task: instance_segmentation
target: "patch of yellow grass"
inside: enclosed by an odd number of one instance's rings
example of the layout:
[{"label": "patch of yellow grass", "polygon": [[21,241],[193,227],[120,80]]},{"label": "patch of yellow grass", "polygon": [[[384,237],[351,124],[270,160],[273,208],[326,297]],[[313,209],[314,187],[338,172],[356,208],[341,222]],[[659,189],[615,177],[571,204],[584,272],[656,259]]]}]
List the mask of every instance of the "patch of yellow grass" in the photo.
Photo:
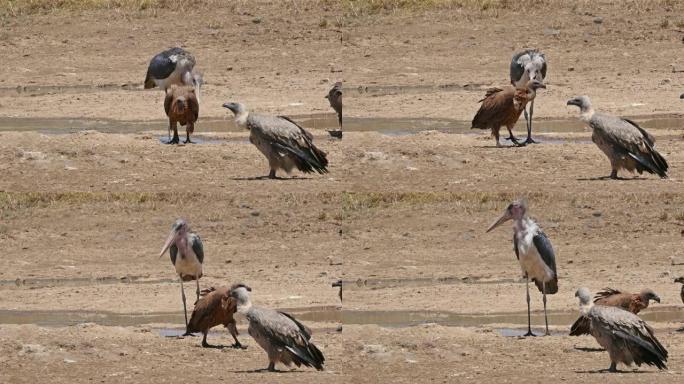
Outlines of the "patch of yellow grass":
[{"label": "patch of yellow grass", "polygon": [[71,10],[76,11],[106,9],[120,9],[132,11],[137,11],[149,9],[163,9],[180,10],[193,9],[210,6],[226,6],[226,2],[218,0],[185,0],[181,1],[177,0],[0,0],[0,15],[6,15],[13,16],[61,10]]},{"label": "patch of yellow grass", "polygon": [[158,193],[142,192],[8,192],[0,191],[0,210],[13,210],[40,207],[45,207],[58,204],[74,204],[111,203],[116,202],[134,205],[138,205],[150,202],[180,203],[184,201],[188,201],[197,197],[196,195],[187,193],[168,193],[162,192]]}]

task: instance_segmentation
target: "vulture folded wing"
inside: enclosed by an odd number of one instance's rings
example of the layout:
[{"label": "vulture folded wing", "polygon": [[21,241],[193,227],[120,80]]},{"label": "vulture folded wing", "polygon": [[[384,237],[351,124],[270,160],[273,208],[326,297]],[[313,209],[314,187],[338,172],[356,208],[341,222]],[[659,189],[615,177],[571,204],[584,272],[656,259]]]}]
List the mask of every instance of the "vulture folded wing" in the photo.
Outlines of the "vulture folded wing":
[{"label": "vulture folded wing", "polygon": [[667,178],[667,173],[668,165],[664,158],[656,151],[651,143],[654,142],[652,136],[643,134],[644,130],[632,122],[611,116],[595,114],[590,121],[590,125],[595,129],[600,130],[607,140],[613,144],[614,149],[625,154],[635,160],[638,164],[637,169],[640,173],[643,171],[658,175],[662,178]]},{"label": "vulture folded wing", "polygon": [[497,121],[506,116],[513,105],[513,100],[515,93],[515,88],[511,87],[506,87],[505,89],[497,88],[491,88],[487,90],[485,98],[481,99],[482,104],[473,119],[471,127],[473,128],[486,129],[490,128],[493,121]]},{"label": "vulture folded wing", "polygon": [[621,119],[633,126],[641,133],[650,154],[650,159],[655,166],[656,170],[660,170],[662,172],[656,172],[659,176],[663,177],[663,174],[667,171],[669,167],[666,161],[659,152],[655,151],[655,138],[649,133],[633,121],[625,118]]},{"label": "vulture folded wing", "polygon": [[313,367],[319,370],[323,370],[324,357],[320,350],[306,338],[311,334],[305,334],[297,323],[293,321],[291,315],[285,315],[279,312],[265,309],[257,309],[255,308],[248,313],[248,318],[250,321],[250,327],[254,327],[257,333],[265,336],[270,344],[277,348],[289,351],[292,356],[292,360],[297,366],[302,365],[309,367]]},{"label": "vulture folded wing", "polygon": [[592,323],[592,327],[598,327],[602,328],[602,333],[611,335],[611,345],[607,348],[616,350],[623,354],[628,351],[635,363],[639,366],[644,363],[648,365],[654,365],[660,369],[667,369],[665,363],[669,354],[655,337],[651,328],[642,320],[637,316],[629,312],[616,307],[594,306],[589,313]]},{"label": "vulture folded wing", "polygon": [[[545,289],[547,294],[554,294],[558,292],[558,279],[556,265],[555,254],[550,241],[543,231],[541,231],[533,237],[533,242],[544,263],[553,271],[554,276],[552,280],[547,282]],[[535,280],[535,284],[541,292],[543,288],[542,283]]]},{"label": "vulture folded wing", "polygon": [[284,116],[277,116],[279,123],[272,131],[272,144],[281,151],[292,155],[296,165],[299,170],[306,173],[310,173],[315,171],[321,174],[328,173],[327,168],[328,162],[326,153],[316,147],[312,142],[313,138],[312,134],[297,124],[289,118]]},{"label": "vulture folded wing", "polygon": [[221,299],[222,295],[221,292],[214,290],[202,297],[196,302],[190,319],[187,326],[187,332],[202,332],[209,322],[211,317],[215,315],[216,312],[220,310]]},{"label": "vulture folded wing", "polygon": [[198,121],[197,120],[199,116],[199,103],[197,99],[197,97],[194,91],[195,90],[188,92],[188,98],[187,96],[189,106],[192,112],[194,117],[194,121]]},{"label": "vulture folded wing", "polygon": [[591,323],[589,317],[585,315],[581,315],[573,324],[571,327],[570,336],[578,336],[588,334],[590,334],[590,325]]}]

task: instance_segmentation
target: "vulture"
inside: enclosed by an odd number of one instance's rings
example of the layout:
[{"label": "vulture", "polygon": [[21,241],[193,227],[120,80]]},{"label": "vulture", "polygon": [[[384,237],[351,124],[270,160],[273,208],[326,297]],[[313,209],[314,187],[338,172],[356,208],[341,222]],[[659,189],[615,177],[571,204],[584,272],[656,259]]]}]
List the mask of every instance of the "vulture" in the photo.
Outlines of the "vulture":
[{"label": "vulture", "polygon": [[202,74],[194,68],[196,63],[195,59],[190,53],[183,49],[178,47],[174,47],[158,54],[153,57],[149,64],[143,88],[148,89],[158,87],[165,91],[173,84],[191,86],[196,89],[198,96],[200,87],[203,83]]},{"label": "vulture", "polygon": [[180,280],[186,329],[188,325],[186,298],[182,282],[195,280],[197,287],[196,292],[198,302],[200,294],[199,280],[202,276],[202,265],[204,258],[203,244],[199,236],[191,231],[190,227],[184,219],[178,219],[173,225],[170,233],[159,255],[160,258],[168,249],[170,252],[171,261],[175,268]]},{"label": "vulture", "polygon": [[675,280],[676,283],[680,283],[683,284],[681,288],[680,295],[682,301],[684,304],[684,276],[683,276],[676,279]]},{"label": "vulture", "polygon": [[203,332],[202,348],[213,347],[206,342],[207,335],[210,329],[219,325],[224,325],[230,332],[235,342],[232,346],[234,348],[243,348],[237,337],[238,333],[235,320],[233,316],[237,309],[236,300],[230,296],[230,291],[239,287],[244,287],[247,291],[251,291],[251,288],[243,284],[235,284],[230,287],[209,288],[201,291],[201,297],[196,303],[189,322],[187,326],[186,334],[197,332]]},{"label": "vulture", "polygon": [[[594,298],[594,304],[605,306],[618,307],[635,314],[648,307],[651,299],[660,303],[660,298],[652,289],[643,289],[639,294],[634,294],[627,292],[622,292],[618,290],[610,288],[604,288],[604,290],[598,292]],[[587,320],[580,317],[576,321],[572,326],[570,335],[577,336],[584,334],[589,334],[589,325]]]},{"label": "vulture", "polygon": [[[510,65],[510,76],[511,84],[515,87],[524,87],[529,80],[537,80],[542,83],[545,80],[547,72],[547,64],[545,55],[536,49],[529,49],[517,53],[513,56]],[[528,135],[525,144],[536,143],[531,137],[532,123],[532,119],[534,107],[534,98],[529,104],[529,118],[527,109],[524,109],[524,116],[527,123],[527,129]]]},{"label": "vulture", "polygon": [[222,105],[235,114],[235,121],[238,126],[244,127],[250,131],[250,142],[256,146],[268,160],[270,169],[268,178],[275,179],[277,170],[282,169],[289,174],[295,167],[302,172],[307,173],[317,172],[323,174],[328,172],[327,168],[328,162],[326,153],[318,148],[313,143],[313,135],[287,117],[283,116],[272,116],[250,113],[243,104],[230,102]]},{"label": "vulture", "polygon": [[311,330],[287,313],[270,309],[252,306],[248,290],[244,287],[238,287],[230,291],[230,296],[236,300],[238,312],[246,316],[249,323],[248,332],[267,353],[269,361],[267,371],[276,372],[275,365],[278,362],[288,366],[294,363],[298,368],[302,365],[322,371],[325,359],[323,354],[311,341]]},{"label": "vulture", "polygon": [[521,267],[523,276],[526,280],[526,297],[528,309],[528,332],[523,336],[535,336],[531,329],[531,324],[529,282],[531,278],[543,296],[543,301],[546,330],[545,335],[550,335],[548,327],[548,321],[546,309],[546,295],[558,293],[558,280],[555,253],[548,237],[534,221],[527,216],[527,203],[523,200],[516,200],[507,207],[502,216],[489,227],[486,232],[490,231],[509,220],[513,220],[513,249]]},{"label": "vulture", "polygon": [[653,365],[660,369],[667,369],[665,364],[669,354],[655,336],[652,328],[636,315],[620,308],[600,305],[592,305],[590,291],[586,288],[579,288],[574,296],[579,298],[581,316],[587,324],[591,334],[601,346],[608,351],[611,362],[608,372],[617,372],[617,363],[622,363],[629,366],[633,363],[640,367],[642,364]]},{"label": "vulture", "polygon": [[173,130],[173,137],[167,144],[179,144],[179,139],[177,125],[186,126],[186,139],[183,143],[192,143],[190,136],[194,131],[194,125],[199,116],[199,105],[195,89],[185,86],[179,86],[173,85],[167,89],[164,105],[165,111],[169,119],[169,130]]},{"label": "vulture", "polygon": [[525,108],[526,104],[535,98],[537,89],[547,87],[538,80],[529,80],[526,84],[518,88],[510,86],[502,88],[491,88],[486,91],[485,98],[479,100],[482,104],[479,109],[473,120],[471,129],[490,129],[495,139],[497,147],[501,147],[499,140],[499,133],[501,126],[506,126],[509,132],[509,138],[515,145],[525,145],[524,143],[520,143],[512,133],[512,129],[516,123],[520,115]]},{"label": "vulture", "polygon": [[329,101],[330,105],[335,111],[338,117],[338,121],[340,128],[339,130],[328,131],[331,136],[338,138],[342,138],[342,127],[343,123],[342,110],[342,82],[336,82],[325,97]]},{"label": "vulture", "polygon": [[580,108],[580,120],[589,125],[592,130],[592,140],[605,154],[610,160],[612,171],[608,178],[613,179],[618,179],[618,170],[623,169],[633,172],[635,169],[640,175],[645,171],[652,174],[656,174],[663,179],[667,178],[668,164],[661,154],[656,151],[654,137],[634,122],[630,120],[605,114],[596,113],[592,107],[590,100],[587,96],[579,96],[568,101],[566,105],[574,105]]}]

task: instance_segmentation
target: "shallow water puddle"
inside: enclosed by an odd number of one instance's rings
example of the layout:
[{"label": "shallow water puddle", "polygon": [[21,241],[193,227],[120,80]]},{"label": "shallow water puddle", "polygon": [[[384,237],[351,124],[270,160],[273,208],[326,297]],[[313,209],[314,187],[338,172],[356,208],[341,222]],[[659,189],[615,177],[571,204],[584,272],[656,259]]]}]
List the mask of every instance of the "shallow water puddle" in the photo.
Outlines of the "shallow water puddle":
[{"label": "shallow water puddle", "polygon": [[[292,314],[302,321],[307,322],[339,323],[357,325],[377,325],[385,327],[406,327],[424,324],[437,324],[445,326],[476,327],[492,324],[510,324],[527,326],[527,315],[525,311],[518,312],[483,314],[468,314],[445,311],[385,311],[341,310],[336,306],[282,309]],[[40,326],[53,327],[69,326],[84,323],[94,323],[106,326],[135,326],[147,324],[184,323],[183,312],[127,313],[117,313],[105,311],[26,311],[0,310],[0,324],[35,324]],[[672,307],[661,307],[657,309],[644,311],[640,316],[645,320],[651,322],[684,322],[684,308]],[[549,311],[548,316],[550,325],[569,327],[576,319],[578,315],[576,311]],[[543,312],[535,311],[532,315],[532,324],[544,324]],[[505,335],[517,335],[516,331],[504,331]],[[177,336],[174,332],[168,330],[168,336]]]},{"label": "shallow water puddle", "polygon": [[179,281],[171,278],[159,279],[151,279],[141,276],[132,276],[128,275],[120,277],[108,276],[93,278],[86,277],[78,278],[18,278],[14,280],[0,280],[0,286],[13,286],[35,288],[63,286],[77,286],[107,284],[149,284],[172,283]]},{"label": "shallow water puddle", "polygon": [[[172,312],[126,313],[119,313],[107,311],[49,310],[31,310],[27,311],[15,310],[0,310],[0,324],[33,324],[48,327],[56,327],[71,326],[84,323],[93,323],[105,326],[135,326],[147,324],[184,323],[184,315],[182,311]],[[283,309],[282,310],[292,314],[302,321],[317,322],[340,322],[342,316],[338,307],[329,306]]]},{"label": "shallow water puddle", "polygon": [[[33,131],[48,134],[68,134],[86,130],[92,130],[104,133],[128,134],[164,130],[168,129],[168,120],[140,121],[122,121],[107,119],[36,118],[20,118],[0,117],[0,131]],[[390,136],[403,136],[415,134],[423,131],[434,130],[446,133],[477,134],[485,130],[470,130],[471,122],[462,120],[429,118],[364,118],[346,117],[344,121],[344,132],[377,132]],[[535,120],[534,133],[588,133],[589,129],[576,118],[550,120]],[[329,130],[338,128],[336,117],[333,112],[317,114],[290,116],[296,122],[306,128],[311,129]],[[684,117],[680,115],[664,115],[655,117],[632,118],[646,129],[684,129]],[[231,115],[227,114],[224,118],[201,118],[196,125],[196,132],[246,132],[236,126]],[[524,138],[526,122],[522,118],[515,127],[515,133]],[[560,140],[587,142],[586,138],[581,139],[563,138],[550,138],[546,139],[542,136],[540,142]],[[179,133],[184,132],[181,127]]]}]

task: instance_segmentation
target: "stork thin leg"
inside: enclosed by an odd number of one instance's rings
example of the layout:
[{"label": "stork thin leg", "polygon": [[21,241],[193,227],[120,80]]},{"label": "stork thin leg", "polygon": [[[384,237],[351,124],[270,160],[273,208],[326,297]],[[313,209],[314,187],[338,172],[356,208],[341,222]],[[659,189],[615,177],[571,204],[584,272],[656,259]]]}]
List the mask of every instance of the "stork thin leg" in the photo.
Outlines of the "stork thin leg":
[{"label": "stork thin leg", "polygon": [[542,283],[543,298],[544,312],[546,329],[545,336],[549,336],[550,334],[548,326],[547,310],[546,307],[547,302],[545,290],[545,283]]},{"label": "stork thin leg", "polygon": [[526,274],[526,295],[528,311],[528,332],[523,336],[537,336],[532,332],[531,327],[531,315],[530,304],[529,283],[529,278]]},{"label": "stork thin leg", "polygon": [[531,135],[532,127],[532,119],[533,113],[534,99],[530,102],[529,113],[529,121],[528,118],[527,110],[525,110],[525,119],[526,117],[528,135],[525,144],[532,144],[537,143],[536,141],[532,139]]},{"label": "stork thin leg", "polygon": [[182,300],[184,308],[185,323],[186,329],[187,331],[188,322],[186,304],[186,297],[184,293],[184,290],[182,277],[180,277],[180,283],[182,296]]}]

